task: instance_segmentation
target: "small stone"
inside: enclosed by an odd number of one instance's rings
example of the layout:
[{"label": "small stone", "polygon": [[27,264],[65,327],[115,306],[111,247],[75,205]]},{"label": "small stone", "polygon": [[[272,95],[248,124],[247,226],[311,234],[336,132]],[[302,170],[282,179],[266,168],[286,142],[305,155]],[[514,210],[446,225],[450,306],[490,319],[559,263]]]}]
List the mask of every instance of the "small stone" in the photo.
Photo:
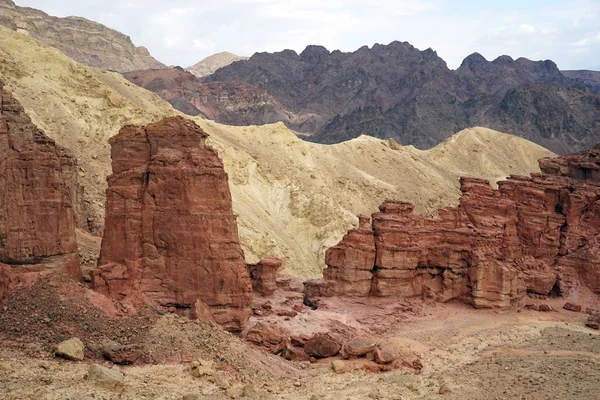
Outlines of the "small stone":
[{"label": "small stone", "polygon": [[82,341],[78,338],[72,338],[58,344],[56,350],[56,355],[72,361],[82,361],[84,358],[84,345]]},{"label": "small stone", "polygon": [[540,312],[548,312],[553,311],[552,307],[546,304],[541,304],[538,309],[539,309]]},{"label": "small stone", "polygon": [[256,395],[256,391],[254,385],[252,384],[248,384],[244,386],[242,392],[242,397],[252,397]]},{"label": "small stone", "polygon": [[341,360],[334,360],[331,365],[333,370],[335,373],[339,373],[343,372],[345,367],[345,363]]},{"label": "small stone", "polygon": [[124,387],[124,378],[123,374],[118,371],[94,364],[89,367],[87,379],[94,382],[99,386],[107,389],[111,389],[115,390],[122,391]]},{"label": "small stone", "polygon": [[243,394],[243,388],[239,386],[232,386],[226,390],[226,396],[230,398],[235,399],[240,398]]},{"label": "small stone", "polygon": [[295,381],[294,384],[295,387],[298,387],[302,386],[302,383],[299,381]]},{"label": "small stone", "polygon": [[11,365],[7,362],[0,362],[0,371],[11,371],[12,369]]},{"label": "small stone", "polygon": [[406,388],[407,388],[412,391],[417,392],[419,389],[419,387],[417,383],[415,382],[408,382],[410,383],[406,384]]},{"label": "small stone", "polygon": [[439,394],[443,394],[450,393],[453,391],[451,386],[447,383],[443,383],[440,387],[439,392]]},{"label": "small stone", "polygon": [[378,391],[371,391],[373,392],[369,393],[368,397],[372,399],[379,399],[380,396],[379,395]]}]

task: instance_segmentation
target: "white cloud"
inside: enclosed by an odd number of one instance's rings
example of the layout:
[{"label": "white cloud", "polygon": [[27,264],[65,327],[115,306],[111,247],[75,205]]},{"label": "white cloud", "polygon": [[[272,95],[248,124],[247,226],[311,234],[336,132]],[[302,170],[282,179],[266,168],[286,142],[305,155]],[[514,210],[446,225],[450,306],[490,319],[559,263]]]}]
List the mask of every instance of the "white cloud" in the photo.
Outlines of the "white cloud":
[{"label": "white cloud", "polygon": [[521,24],[519,28],[520,31],[523,32],[528,33],[532,33],[536,32],[536,30],[533,26],[526,24]]}]

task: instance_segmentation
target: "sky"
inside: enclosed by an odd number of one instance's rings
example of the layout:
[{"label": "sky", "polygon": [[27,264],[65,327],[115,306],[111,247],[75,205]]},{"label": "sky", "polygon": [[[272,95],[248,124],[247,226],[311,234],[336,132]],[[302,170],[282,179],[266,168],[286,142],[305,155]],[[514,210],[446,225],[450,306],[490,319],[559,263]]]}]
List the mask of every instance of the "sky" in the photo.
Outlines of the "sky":
[{"label": "sky", "polygon": [[488,1],[478,0],[250,0],[101,0],[16,0],[16,4],[40,9],[51,15],[62,16],[77,15],[96,21],[130,36],[136,45],[147,47],[155,58],[168,65],[189,66],[214,53],[225,51],[247,56],[263,51],[271,52],[292,49],[300,52],[309,44],[323,45],[330,50],[354,51],[364,45],[387,44],[395,40],[407,41],[421,50],[432,48],[453,69],[458,68],[465,57],[477,51],[489,60],[505,54],[515,58],[524,57],[536,60],[552,59],[562,69],[585,69],[600,70],[600,0],[512,0]]}]

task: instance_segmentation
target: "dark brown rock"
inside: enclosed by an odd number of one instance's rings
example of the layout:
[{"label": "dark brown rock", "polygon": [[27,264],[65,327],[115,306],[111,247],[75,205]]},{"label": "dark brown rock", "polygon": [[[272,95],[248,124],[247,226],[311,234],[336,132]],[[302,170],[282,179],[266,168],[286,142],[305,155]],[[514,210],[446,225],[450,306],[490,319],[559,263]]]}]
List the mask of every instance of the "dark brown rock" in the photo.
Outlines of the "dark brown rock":
[{"label": "dark brown rock", "polygon": [[[487,181],[474,178],[461,178],[462,196],[458,207],[441,209],[435,219],[413,214],[413,204],[388,200],[380,206],[380,212],[373,215],[372,231],[365,226],[351,232],[337,245],[327,251],[327,266],[323,279],[306,283],[307,297],[340,295],[408,298],[412,297],[431,298],[443,302],[456,299],[468,302],[477,307],[491,307],[508,308],[517,304],[523,296],[550,296],[577,294],[584,287],[600,295],[600,146],[588,151],[554,159],[542,159],[539,164],[544,172],[530,177],[514,176],[498,183],[499,189],[493,189]],[[356,252],[356,243],[367,244],[372,239],[375,245],[375,260],[371,266],[364,254]],[[357,277],[361,280],[350,281],[347,277]],[[536,308],[545,311],[546,304]]]},{"label": "dark brown rock", "polygon": [[0,82],[0,170],[0,300],[17,288],[33,284],[41,274],[58,271],[82,280],[75,231],[75,222],[71,187],[76,187],[77,183],[68,173],[69,168],[63,164],[76,165],[76,160],[68,151],[58,146],[31,122],[20,104],[5,90]]},{"label": "dark brown rock", "polygon": [[600,329],[600,314],[596,313],[589,316],[587,322],[586,321],[586,326],[596,330]]},{"label": "dark brown rock", "polygon": [[307,341],[304,347],[304,351],[310,356],[318,358],[323,358],[332,357],[338,354],[342,348],[341,344],[327,335],[316,335]]},{"label": "dark brown rock", "polygon": [[135,363],[142,355],[142,350],[140,346],[136,345],[110,345],[112,346],[107,346],[102,349],[102,355],[108,360],[115,364],[122,365],[131,365]]},{"label": "dark brown rock", "polygon": [[575,304],[568,302],[564,304],[563,308],[566,310],[572,311],[575,312],[581,312],[582,308],[581,305]]},{"label": "dark brown rock", "polygon": [[205,145],[206,134],[193,122],[180,117],[172,117],[144,127],[126,126],[111,140],[113,173],[108,179],[105,229],[98,269],[93,274],[93,288],[117,300],[137,305],[150,304],[167,309],[173,307],[181,314],[206,320],[213,319],[230,331],[239,331],[251,314],[251,283],[245,264],[243,251],[240,246],[235,216],[232,211],[231,195],[223,165],[216,152]]},{"label": "dark brown rock", "polygon": [[249,271],[252,282],[253,289],[257,292],[264,296],[268,296],[274,293],[277,288],[276,280],[277,272],[282,264],[282,260],[277,258],[268,258],[262,260],[256,264],[248,264],[247,267]]},{"label": "dark brown rock", "polygon": [[374,359],[376,363],[381,364],[388,364],[392,363],[395,359],[395,357],[392,351],[386,348],[381,348],[377,347],[374,352]]},{"label": "dark brown rock", "polygon": [[344,345],[344,351],[348,356],[353,357],[359,357],[364,356],[369,353],[374,351],[377,347],[376,341],[368,339],[358,339]]}]

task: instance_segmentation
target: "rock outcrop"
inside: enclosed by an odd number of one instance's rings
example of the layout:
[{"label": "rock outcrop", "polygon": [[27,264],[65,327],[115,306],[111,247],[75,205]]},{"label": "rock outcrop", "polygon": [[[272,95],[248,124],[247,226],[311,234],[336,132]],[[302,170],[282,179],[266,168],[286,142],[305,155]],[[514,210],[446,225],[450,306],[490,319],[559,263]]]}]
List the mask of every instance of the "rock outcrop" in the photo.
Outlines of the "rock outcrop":
[{"label": "rock outcrop", "polygon": [[61,51],[73,59],[84,64],[101,69],[123,72],[135,70],[155,68],[165,68],[165,65],[154,59],[145,47],[136,47],[128,36],[96,22],[79,17],[72,17],[60,18],[48,15],[42,11],[27,7],[16,6],[12,0],[0,0],[0,24],[18,32],[29,35],[42,42]]},{"label": "rock outcrop", "polygon": [[193,122],[180,117],[171,117],[147,126],[126,126],[111,140],[113,173],[108,179],[105,228],[98,269],[94,272],[93,287],[98,291],[132,306],[150,304],[166,308],[173,308],[181,314],[202,319],[212,319],[232,331],[239,331],[251,314],[250,306],[252,287],[241,247],[226,174],[222,162],[215,151],[204,145],[207,134]]},{"label": "rock outcrop", "polygon": [[76,160],[67,150],[59,147],[31,122],[18,101],[5,91],[0,83],[0,170],[0,300],[16,288],[33,283],[41,273],[59,271],[82,279],[76,240],[73,202],[80,191],[76,178]]},{"label": "rock outcrop", "polygon": [[309,297],[338,295],[410,298],[415,297],[433,298],[440,301],[463,300],[477,307],[491,307],[508,308],[516,304],[525,294],[576,296],[589,292],[600,294],[600,144],[589,151],[551,159],[540,159],[541,173],[525,176],[514,176],[498,183],[499,189],[493,189],[485,179],[461,178],[462,196],[458,207],[441,209],[437,218],[427,218],[413,213],[413,204],[386,200],[380,207],[380,212],[373,215],[372,229],[365,218],[361,218],[359,228],[348,233],[341,242],[326,252],[327,267],[323,279],[307,283],[306,292]]},{"label": "rock outcrop", "polygon": [[278,288],[276,280],[277,272],[282,267],[282,260],[277,258],[268,258],[262,260],[255,264],[248,264],[247,266],[252,282],[253,289],[263,296],[268,296],[274,293]]}]

